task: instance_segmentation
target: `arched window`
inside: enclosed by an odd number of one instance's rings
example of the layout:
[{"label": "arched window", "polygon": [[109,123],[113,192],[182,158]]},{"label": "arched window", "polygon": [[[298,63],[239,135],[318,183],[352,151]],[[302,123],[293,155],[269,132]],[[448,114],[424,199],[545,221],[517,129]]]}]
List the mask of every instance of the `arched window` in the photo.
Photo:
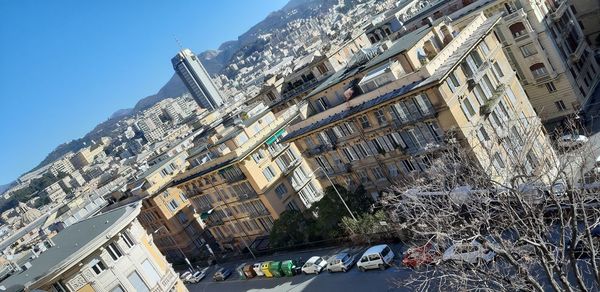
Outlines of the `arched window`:
[{"label": "arched window", "polygon": [[511,32],[514,38],[516,38],[526,34],[527,31],[524,24],[521,22],[517,22],[509,27],[509,29]]},{"label": "arched window", "polygon": [[423,49],[428,59],[431,60],[437,55],[437,52],[435,48],[430,40],[426,40],[424,44]]},{"label": "arched window", "polygon": [[535,78],[539,78],[544,76],[548,74],[548,72],[546,69],[544,64],[542,63],[537,63],[529,67],[534,77]]}]

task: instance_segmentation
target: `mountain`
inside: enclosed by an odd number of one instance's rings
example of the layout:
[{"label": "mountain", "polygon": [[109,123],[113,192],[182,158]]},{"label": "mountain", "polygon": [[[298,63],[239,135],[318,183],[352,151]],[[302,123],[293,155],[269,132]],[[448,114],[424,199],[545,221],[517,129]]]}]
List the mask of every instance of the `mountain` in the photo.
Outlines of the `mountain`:
[{"label": "mountain", "polygon": [[15,183],[16,182],[12,182],[4,185],[0,185],[0,195],[1,195],[7,190],[12,187]]}]

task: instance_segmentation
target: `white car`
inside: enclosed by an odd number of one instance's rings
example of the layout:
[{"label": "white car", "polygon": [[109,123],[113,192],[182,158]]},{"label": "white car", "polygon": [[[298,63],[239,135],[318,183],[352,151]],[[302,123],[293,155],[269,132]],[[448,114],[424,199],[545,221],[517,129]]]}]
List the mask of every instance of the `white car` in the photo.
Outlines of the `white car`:
[{"label": "white car", "polygon": [[327,266],[327,262],[322,258],[317,256],[313,256],[303,265],[302,269],[301,269],[304,274],[318,274]]},{"label": "white car", "polygon": [[356,256],[351,255],[346,252],[342,252],[332,257],[328,260],[328,263],[327,268],[328,272],[347,272],[353,266],[355,262]]},{"label": "white car", "polygon": [[202,270],[194,272],[190,278],[187,280],[191,283],[197,283],[201,281],[206,275],[208,268],[207,268],[202,269]]},{"label": "white car", "polygon": [[563,148],[568,148],[579,147],[588,142],[588,137],[587,137],[583,135],[573,134],[569,134],[561,137],[558,142],[558,146],[562,147]]},{"label": "white car", "polygon": [[392,262],[395,256],[394,252],[391,249],[388,245],[383,244],[371,247],[366,251],[363,254],[356,264],[359,270],[363,272],[369,269],[377,269],[384,270],[392,265]]},{"label": "white car", "polygon": [[264,274],[262,271],[261,266],[262,262],[257,263],[253,264],[252,269],[255,271],[256,275],[261,277],[265,275]]},{"label": "white car", "polygon": [[484,247],[482,244],[475,240],[471,242],[458,242],[448,248],[444,253],[442,257],[443,261],[465,262],[471,264],[485,263],[489,262],[493,260],[496,254],[492,251]]},{"label": "white car", "polygon": [[180,279],[185,283],[190,283],[190,281],[192,277],[192,273],[189,271],[187,271],[185,272],[180,275]]}]

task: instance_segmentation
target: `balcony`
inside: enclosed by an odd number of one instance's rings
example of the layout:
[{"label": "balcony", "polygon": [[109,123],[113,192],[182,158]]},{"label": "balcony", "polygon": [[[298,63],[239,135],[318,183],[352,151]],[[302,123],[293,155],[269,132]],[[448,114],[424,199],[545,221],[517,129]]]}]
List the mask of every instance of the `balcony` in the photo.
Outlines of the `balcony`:
[{"label": "balcony", "polygon": [[485,102],[480,108],[480,114],[483,115],[489,115],[499,103],[503,94],[505,90],[505,85],[503,84],[499,84],[495,91],[493,92],[492,97]]},{"label": "balcony", "polygon": [[289,163],[289,165],[285,166],[283,170],[282,168],[282,171],[286,176],[297,167],[301,163],[301,159],[300,158],[296,158],[296,159]]},{"label": "balcony", "polygon": [[305,177],[299,182],[294,181],[296,180],[292,180],[292,186],[296,192],[300,191],[312,178],[312,176],[308,176],[306,177]]},{"label": "balcony", "polygon": [[239,201],[244,201],[252,199],[258,198],[258,196],[257,194],[253,192],[254,193],[248,193],[239,195],[238,197]]},{"label": "balcony", "polygon": [[560,5],[558,7],[551,15],[552,20],[557,21],[563,16],[566,11],[568,7],[568,5],[567,1],[562,1]]},{"label": "balcony", "polygon": [[171,290],[174,286],[178,278],[177,276],[171,268],[169,268],[165,274],[160,280],[151,290],[153,292],[158,292],[171,291]]},{"label": "balcony", "polygon": [[334,150],[336,148],[334,145],[330,144],[323,144],[307,150],[308,157],[311,157],[322,154],[328,151]]},{"label": "balcony", "polygon": [[513,36],[515,43],[523,42],[524,41],[535,38],[536,36],[536,35],[535,31],[531,30],[526,30],[522,32],[521,33],[519,36]]},{"label": "balcony", "polygon": [[245,174],[242,173],[234,177],[230,177],[225,179],[226,182],[229,183],[233,183],[238,182],[242,180],[245,180],[246,178]]},{"label": "balcony", "polygon": [[272,143],[268,148],[268,150],[271,156],[274,158],[278,156],[289,147],[289,143],[277,144],[279,143]]},{"label": "balcony", "polygon": [[576,49],[570,56],[571,61],[574,62],[578,62],[582,55],[585,50],[585,42],[582,40],[580,40],[578,45]]},{"label": "balcony", "polygon": [[344,174],[350,173],[352,170],[350,162],[345,164],[339,165],[335,168],[333,170],[331,174],[332,175],[334,176]]},{"label": "balcony", "polygon": [[523,19],[527,17],[527,15],[523,9],[522,7],[514,12],[509,14],[504,17],[503,18],[504,22],[508,24],[513,21]]},{"label": "balcony", "polygon": [[207,219],[206,225],[209,227],[213,227],[221,225],[223,225],[223,220],[220,218],[210,218],[210,216],[208,221]]},{"label": "balcony", "polygon": [[487,60],[486,60],[478,66],[477,70],[474,72],[471,71],[465,72],[467,76],[467,82],[469,90],[472,90],[479,81],[485,74],[485,71],[489,68],[490,64]]}]

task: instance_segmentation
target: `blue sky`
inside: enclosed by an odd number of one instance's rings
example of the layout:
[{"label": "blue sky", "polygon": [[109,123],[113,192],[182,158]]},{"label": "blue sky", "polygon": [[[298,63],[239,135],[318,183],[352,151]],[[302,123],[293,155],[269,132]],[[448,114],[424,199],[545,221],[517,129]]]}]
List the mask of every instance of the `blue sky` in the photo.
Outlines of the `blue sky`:
[{"label": "blue sky", "polygon": [[284,6],[287,0],[149,1],[116,0],[90,1],[60,1],[0,0],[0,103],[0,184],[7,183],[35,166],[57,145],[82,136],[100,122],[105,120],[117,109],[132,107],[137,100],[155,93],[174,74],[169,59],[179,50],[173,36],[177,36],[184,46],[198,52],[219,47],[222,42],[234,39],[270,13]]}]

